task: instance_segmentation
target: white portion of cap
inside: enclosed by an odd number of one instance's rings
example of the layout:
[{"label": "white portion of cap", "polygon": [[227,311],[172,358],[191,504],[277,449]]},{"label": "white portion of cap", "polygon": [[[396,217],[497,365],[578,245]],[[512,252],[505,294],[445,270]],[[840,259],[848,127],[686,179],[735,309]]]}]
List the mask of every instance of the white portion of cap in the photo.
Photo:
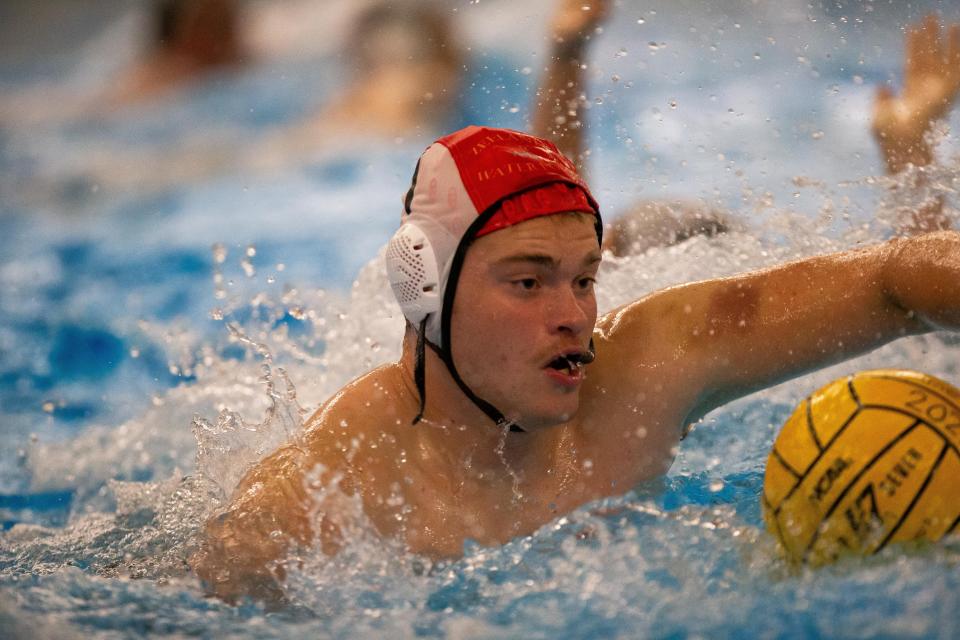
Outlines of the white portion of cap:
[{"label": "white portion of cap", "polygon": [[440,279],[436,258],[427,235],[415,224],[408,223],[401,226],[391,239],[388,245],[386,255],[388,277],[394,294],[399,303],[405,317],[415,324],[419,324],[426,315],[440,311]]},{"label": "white portion of cap", "polygon": [[[404,217],[400,228],[390,243],[391,247],[398,236],[406,237],[405,227],[414,226],[432,253],[437,275],[436,299],[404,302],[406,294],[394,287],[394,292],[406,317],[414,324],[419,324],[425,314],[430,314],[427,325],[426,338],[435,345],[441,346],[441,311],[451,263],[457,248],[466,231],[479,214],[466,190],[457,167],[448,149],[443,144],[435,143],[428,148],[421,157],[409,213]],[[399,272],[402,262],[392,263],[388,249],[387,269],[391,284],[403,281],[407,276]],[[407,241],[402,239],[398,243]]]}]

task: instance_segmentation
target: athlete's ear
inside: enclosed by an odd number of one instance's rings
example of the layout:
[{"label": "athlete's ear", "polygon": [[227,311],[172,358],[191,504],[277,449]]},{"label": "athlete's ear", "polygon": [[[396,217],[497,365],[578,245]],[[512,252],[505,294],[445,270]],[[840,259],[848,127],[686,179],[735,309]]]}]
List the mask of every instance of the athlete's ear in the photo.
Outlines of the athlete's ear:
[{"label": "athlete's ear", "polygon": [[411,322],[420,323],[427,315],[441,311],[440,276],[437,258],[427,235],[418,225],[408,222],[401,225],[387,245],[386,258],[386,269],[391,288],[406,318]]}]

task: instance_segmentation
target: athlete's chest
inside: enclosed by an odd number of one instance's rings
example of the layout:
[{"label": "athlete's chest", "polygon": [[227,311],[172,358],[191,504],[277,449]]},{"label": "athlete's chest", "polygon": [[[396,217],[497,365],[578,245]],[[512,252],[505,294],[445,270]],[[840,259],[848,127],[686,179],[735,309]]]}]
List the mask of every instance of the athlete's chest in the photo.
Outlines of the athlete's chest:
[{"label": "athlete's chest", "polygon": [[484,486],[468,482],[456,487],[421,487],[412,494],[408,511],[404,516],[403,537],[409,549],[414,552],[443,557],[459,557],[467,540],[487,546],[501,545],[518,536],[527,535],[586,501],[584,496],[558,491],[556,483],[551,479],[536,488],[527,483],[505,486],[499,482],[491,486]]}]

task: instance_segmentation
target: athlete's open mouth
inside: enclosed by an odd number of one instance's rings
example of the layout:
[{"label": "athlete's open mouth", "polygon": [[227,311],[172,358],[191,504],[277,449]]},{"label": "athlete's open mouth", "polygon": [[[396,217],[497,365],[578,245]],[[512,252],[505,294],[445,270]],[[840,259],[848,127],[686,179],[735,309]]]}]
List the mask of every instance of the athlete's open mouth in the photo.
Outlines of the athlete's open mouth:
[{"label": "athlete's open mouth", "polygon": [[583,366],[588,364],[594,360],[595,356],[590,350],[585,352],[573,352],[561,355],[548,363],[547,368],[554,369],[570,375],[574,375],[580,371]]}]

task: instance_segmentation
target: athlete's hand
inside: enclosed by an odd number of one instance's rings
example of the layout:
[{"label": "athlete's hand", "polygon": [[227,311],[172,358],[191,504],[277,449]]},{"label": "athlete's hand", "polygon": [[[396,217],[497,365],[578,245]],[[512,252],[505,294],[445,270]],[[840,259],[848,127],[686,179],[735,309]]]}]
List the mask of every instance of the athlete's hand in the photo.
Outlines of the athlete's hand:
[{"label": "athlete's hand", "polygon": [[875,101],[873,119],[873,132],[881,148],[889,171],[895,173],[903,169],[908,162],[917,165],[929,164],[933,155],[924,137],[935,120],[947,114],[960,89],[960,24],[950,25],[942,35],[937,16],[930,14],[920,23],[910,27],[907,32],[903,90],[898,97],[888,86],[879,87]]},{"label": "athlete's hand", "polygon": [[551,31],[555,40],[561,43],[573,43],[582,41],[592,34],[608,15],[610,4],[609,0],[559,0],[559,6],[553,18],[551,25]]}]

